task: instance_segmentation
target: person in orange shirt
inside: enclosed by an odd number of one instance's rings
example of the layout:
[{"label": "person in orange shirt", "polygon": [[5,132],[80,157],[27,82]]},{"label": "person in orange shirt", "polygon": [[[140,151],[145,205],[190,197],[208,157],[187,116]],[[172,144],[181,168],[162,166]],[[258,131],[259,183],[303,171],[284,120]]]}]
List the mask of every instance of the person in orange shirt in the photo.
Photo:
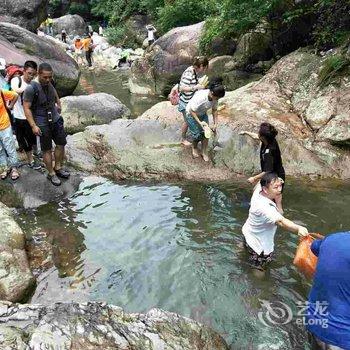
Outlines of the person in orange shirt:
[{"label": "person in orange shirt", "polygon": [[17,169],[18,161],[15,142],[13,136],[9,114],[11,109],[12,110],[18,98],[18,94],[16,92],[12,91],[1,90],[0,109],[0,167],[5,169],[0,175],[1,179],[5,179],[10,174],[12,180],[17,180],[19,177],[19,173]]},{"label": "person in orange shirt", "polygon": [[86,59],[89,67],[92,67],[92,57],[93,47],[92,49],[93,42],[92,37],[91,39],[90,35],[87,35],[82,41],[83,48],[85,52]]},{"label": "person in orange shirt", "polygon": [[78,37],[74,42],[74,49],[75,47],[74,57],[78,64],[79,64],[79,60],[81,64],[82,62],[83,64],[83,51],[82,53],[83,48],[83,44],[82,40]]}]

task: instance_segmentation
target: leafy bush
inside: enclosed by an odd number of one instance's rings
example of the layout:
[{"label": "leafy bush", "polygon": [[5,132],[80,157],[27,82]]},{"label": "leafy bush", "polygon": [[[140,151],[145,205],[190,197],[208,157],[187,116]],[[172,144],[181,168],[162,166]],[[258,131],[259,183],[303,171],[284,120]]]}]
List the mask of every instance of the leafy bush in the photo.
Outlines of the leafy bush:
[{"label": "leafy bush", "polygon": [[90,10],[91,12],[90,6],[86,3],[79,3],[73,2],[70,4],[69,11],[68,9],[69,14],[77,14],[83,17],[84,18],[90,18]]},{"label": "leafy bush", "polygon": [[164,33],[173,28],[179,26],[183,26],[192,24],[197,23],[202,21],[208,16],[216,10],[215,2],[210,0],[204,0],[200,1],[194,0],[178,0],[167,4],[163,7],[158,10],[157,17],[158,15],[157,25],[160,31]]},{"label": "leafy bush", "polygon": [[109,44],[114,45],[123,45],[126,37],[126,31],[124,26],[119,26],[117,27],[109,27],[105,30],[104,34],[106,37]]},{"label": "leafy bush", "polygon": [[331,83],[336,83],[338,78],[340,78],[345,72],[349,74],[350,60],[342,55],[338,54],[330,57],[325,60],[319,74],[319,87],[323,87]]}]

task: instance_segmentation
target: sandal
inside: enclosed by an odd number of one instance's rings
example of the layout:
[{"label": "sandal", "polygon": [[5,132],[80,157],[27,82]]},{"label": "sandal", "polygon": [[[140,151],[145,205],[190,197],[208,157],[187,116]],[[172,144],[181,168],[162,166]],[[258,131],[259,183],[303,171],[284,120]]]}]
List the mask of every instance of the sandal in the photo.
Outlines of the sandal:
[{"label": "sandal", "polygon": [[16,168],[12,168],[11,172],[11,176],[10,174],[12,180],[15,181],[19,178],[20,175],[17,169]]},{"label": "sandal", "polygon": [[0,178],[3,180],[5,180],[7,177],[9,173],[9,170],[7,170],[3,171],[0,175]]}]

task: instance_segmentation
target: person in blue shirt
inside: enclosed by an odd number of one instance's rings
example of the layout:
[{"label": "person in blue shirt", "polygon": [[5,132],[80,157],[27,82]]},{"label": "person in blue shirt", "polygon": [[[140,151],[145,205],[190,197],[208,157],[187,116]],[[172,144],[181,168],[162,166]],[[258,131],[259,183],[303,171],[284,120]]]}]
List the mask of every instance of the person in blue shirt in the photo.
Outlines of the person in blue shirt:
[{"label": "person in blue shirt", "polygon": [[311,250],[318,257],[318,261],[311,291],[309,295],[308,310],[306,318],[306,327],[309,332],[309,339],[313,350],[350,350],[350,231],[345,232],[340,232],[329,235],[322,240],[316,240],[312,243]]}]

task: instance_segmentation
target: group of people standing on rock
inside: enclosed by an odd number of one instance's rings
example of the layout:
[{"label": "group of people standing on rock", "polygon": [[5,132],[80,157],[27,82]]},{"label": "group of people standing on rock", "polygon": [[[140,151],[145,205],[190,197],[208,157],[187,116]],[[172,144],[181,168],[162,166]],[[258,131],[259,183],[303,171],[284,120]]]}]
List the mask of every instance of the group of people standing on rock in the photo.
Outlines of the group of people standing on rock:
[{"label": "group of people standing on rock", "polygon": [[[318,257],[318,264],[312,289],[307,303],[308,315],[307,327],[309,340],[313,350],[350,350],[350,232],[340,232],[328,236],[322,240],[315,240],[311,247],[312,252]],[[274,247],[274,238],[278,227],[295,233],[302,237],[307,237],[309,233],[307,228],[288,219],[284,215],[282,203],[282,194],[286,179],[280,150],[276,137],[278,132],[272,124],[265,122],[260,125],[258,133],[243,131],[239,135],[246,135],[260,142],[260,165],[261,171],[246,180],[255,187],[252,195],[248,217],[242,228],[244,245],[249,256],[249,263],[258,276],[262,276],[268,265],[273,259]],[[204,74],[208,67],[208,59],[204,57],[196,57],[192,65],[183,72],[179,84],[175,85],[169,96],[172,104],[178,104],[178,110],[182,113],[184,120],[181,130],[182,145],[192,146],[192,156],[196,159],[199,155],[198,144],[201,143],[201,154],[204,161],[208,161],[208,139],[211,132],[216,132],[218,125],[218,100],[226,94],[221,78],[214,78],[210,80],[207,88],[205,80],[201,80],[200,75]],[[317,312],[319,302],[326,302],[328,306],[327,316]],[[207,111],[211,109],[213,117],[213,123],[208,134],[209,123]],[[187,131],[189,131],[192,142],[187,141]],[[327,328],[323,327],[324,321],[330,323]]]},{"label": "group of people standing on rock", "polygon": [[[182,140],[182,144],[186,146],[192,145],[192,156],[195,158],[202,157],[205,162],[209,162],[208,149],[208,142],[211,132],[216,132],[217,124],[217,115],[218,100],[225,96],[225,89],[222,78],[217,77],[208,81],[205,76],[200,79],[200,75],[203,75],[208,68],[209,63],[207,58],[203,56],[199,56],[194,58],[192,65],[185,70],[182,75],[179,83],[173,89],[170,96],[178,91],[179,95],[178,100],[178,110],[182,113],[184,120],[181,130]],[[207,113],[210,109],[212,112],[214,124],[209,128],[209,119]],[[193,142],[189,142],[186,138],[187,130],[189,132]],[[201,154],[198,147],[201,142]]]},{"label": "group of people standing on rock", "polygon": [[[70,173],[63,168],[66,140],[66,134],[64,128],[63,119],[61,115],[61,103],[57,92],[53,84],[53,69],[48,63],[41,63],[38,68],[36,61],[26,61],[23,68],[12,66],[8,67],[9,74],[7,78],[10,85],[9,90],[2,89],[0,103],[0,176],[3,181],[9,176],[14,181],[18,179],[20,175],[18,168],[21,165],[17,156],[16,145],[13,135],[15,133],[19,148],[25,152],[27,165],[36,170],[41,169],[41,162],[33,156],[34,151],[38,158],[41,153],[47,172],[47,178],[52,184],[58,186],[62,184],[60,178],[69,179]],[[56,146],[53,151],[53,141]]]}]

